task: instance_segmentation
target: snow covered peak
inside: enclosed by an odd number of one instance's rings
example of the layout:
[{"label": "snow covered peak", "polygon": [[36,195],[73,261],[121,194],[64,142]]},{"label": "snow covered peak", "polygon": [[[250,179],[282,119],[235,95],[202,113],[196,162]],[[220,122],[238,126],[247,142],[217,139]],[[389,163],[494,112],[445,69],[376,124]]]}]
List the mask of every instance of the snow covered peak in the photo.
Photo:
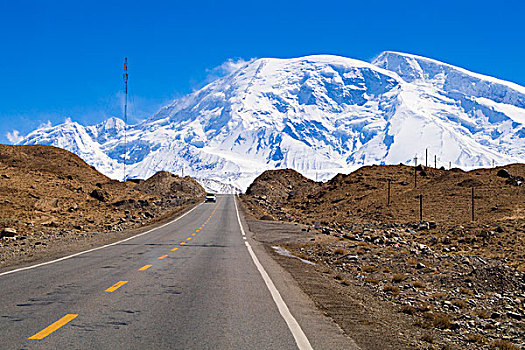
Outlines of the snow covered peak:
[{"label": "snow covered peak", "polygon": [[111,117],[106,120],[96,125],[87,127],[86,129],[90,136],[98,142],[103,143],[113,138],[119,137],[123,133],[125,126],[125,122],[119,118]]},{"label": "snow covered peak", "polygon": [[332,55],[317,55],[288,59],[266,58],[251,61],[237,70],[166,106],[150,119],[128,127],[126,148],[124,147],[123,122],[115,118],[94,126],[85,127],[73,122],[37,130],[21,141],[25,144],[40,143],[63,147],[77,154],[110,177],[123,178],[124,149],[127,150],[126,177],[146,178],[161,170],[193,176],[206,186],[233,193],[237,188],[245,189],[256,176],[268,169],[292,168],[311,178],[326,179],[338,173],[346,173],[362,165],[369,164],[411,162],[416,154],[420,160],[426,149],[438,158],[438,164],[471,167],[525,161],[525,87],[478,74],[424,57],[394,52],[384,52],[372,63]]},{"label": "snow covered peak", "polygon": [[445,63],[432,59],[410,54],[389,51],[385,51],[376,58],[373,62],[374,65],[394,72],[407,82],[422,83],[428,83],[442,89],[447,93],[452,94],[456,93],[481,98],[487,98],[499,103],[511,104],[521,108],[525,108],[525,88],[517,84],[476,73]]}]

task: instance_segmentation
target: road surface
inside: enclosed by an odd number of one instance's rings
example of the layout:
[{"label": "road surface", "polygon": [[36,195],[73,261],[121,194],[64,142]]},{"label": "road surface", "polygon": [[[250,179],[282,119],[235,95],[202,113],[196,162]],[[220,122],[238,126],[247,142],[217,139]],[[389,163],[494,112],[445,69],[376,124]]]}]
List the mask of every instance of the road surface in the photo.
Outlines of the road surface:
[{"label": "road surface", "polygon": [[202,203],[181,217],[163,226],[122,242],[41,266],[0,274],[0,349],[264,349],[355,348],[351,341],[340,334],[335,325],[316,310],[264,251],[241,227],[234,196],[218,196],[218,203]]}]

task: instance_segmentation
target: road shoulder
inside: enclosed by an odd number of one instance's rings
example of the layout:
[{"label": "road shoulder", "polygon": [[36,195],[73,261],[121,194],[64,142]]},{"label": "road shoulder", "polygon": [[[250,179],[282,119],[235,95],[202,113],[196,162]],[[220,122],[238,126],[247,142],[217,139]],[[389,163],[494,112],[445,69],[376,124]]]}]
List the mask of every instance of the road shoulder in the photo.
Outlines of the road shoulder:
[{"label": "road shoulder", "polygon": [[[298,282],[292,274],[297,271],[287,269],[285,264],[283,265],[279,255],[273,253],[273,250],[269,244],[260,240],[258,227],[253,226],[252,219],[245,216],[242,209],[240,207],[241,219],[245,231],[252,248],[269,275],[293,315],[299,323],[311,344],[314,349],[359,349],[355,342],[348,336],[343,331],[334,321],[320,310],[313,301],[302,289]],[[305,264],[296,259],[289,259],[299,261],[300,264]],[[256,231],[252,231],[254,227]]]}]

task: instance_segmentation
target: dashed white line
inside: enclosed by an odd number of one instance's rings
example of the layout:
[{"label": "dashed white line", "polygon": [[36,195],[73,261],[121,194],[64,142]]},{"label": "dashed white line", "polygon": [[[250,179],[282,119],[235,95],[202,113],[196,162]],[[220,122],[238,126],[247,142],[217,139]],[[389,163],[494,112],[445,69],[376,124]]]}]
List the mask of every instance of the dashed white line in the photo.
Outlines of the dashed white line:
[{"label": "dashed white line", "polygon": [[[270,292],[275,303],[276,304],[281,315],[287,324],[295,340],[297,345],[300,350],[314,350],[299,324],[289,310],[287,306],[273,282],[258,259],[249,243],[245,240],[245,244],[252,259]],[[235,197],[234,200],[238,221],[242,235],[245,236],[245,232],[242,225]]]}]

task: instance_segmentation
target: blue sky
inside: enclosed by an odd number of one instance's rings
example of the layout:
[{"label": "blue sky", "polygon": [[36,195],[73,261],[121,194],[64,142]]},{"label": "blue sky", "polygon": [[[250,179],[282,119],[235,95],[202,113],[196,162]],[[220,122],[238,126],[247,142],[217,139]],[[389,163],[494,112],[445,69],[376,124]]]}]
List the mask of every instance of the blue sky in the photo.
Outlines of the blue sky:
[{"label": "blue sky", "polygon": [[126,55],[130,62],[130,122],[136,122],[151,115],[163,104],[203,86],[204,82],[217,73],[214,69],[230,59],[249,59],[257,57],[294,57],[312,54],[335,54],[369,61],[385,50],[413,53],[437,59],[478,72],[525,85],[525,44],[523,20],[525,13],[525,2],[516,0],[479,1],[394,1],[390,0],[346,1],[193,1],[20,1],[0,0],[0,143],[9,143],[6,133],[16,129],[24,134],[44,123],[59,124],[67,117],[85,124],[94,124],[110,116],[121,116],[122,86],[122,61]]}]

